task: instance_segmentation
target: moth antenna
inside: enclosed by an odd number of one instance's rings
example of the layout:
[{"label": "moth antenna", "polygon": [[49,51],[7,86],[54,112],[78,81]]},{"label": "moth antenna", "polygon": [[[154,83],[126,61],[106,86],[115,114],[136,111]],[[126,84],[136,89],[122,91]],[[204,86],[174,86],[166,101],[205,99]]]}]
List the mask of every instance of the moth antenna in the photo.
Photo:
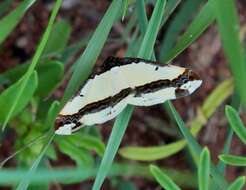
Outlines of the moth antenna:
[{"label": "moth antenna", "polygon": [[47,137],[47,136],[50,132],[49,130],[48,132],[42,135],[41,135],[28,143],[23,147],[18,150],[11,155],[6,158],[0,162],[0,168],[2,168],[6,162],[7,162],[18,154],[22,152],[24,150],[32,145],[37,143],[38,142],[39,142],[45,138]]}]

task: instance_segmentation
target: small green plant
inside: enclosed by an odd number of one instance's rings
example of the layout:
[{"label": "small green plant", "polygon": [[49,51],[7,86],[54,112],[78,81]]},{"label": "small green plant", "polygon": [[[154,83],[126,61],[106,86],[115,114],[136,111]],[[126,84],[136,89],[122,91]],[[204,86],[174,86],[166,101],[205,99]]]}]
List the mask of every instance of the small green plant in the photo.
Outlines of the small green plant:
[{"label": "small green plant", "polygon": [[[6,140],[8,133],[12,131],[16,132],[16,140],[13,145],[17,152],[9,157],[16,159],[16,167],[10,168],[4,166],[8,159],[1,163],[0,178],[0,185],[15,187],[19,190],[39,186],[43,189],[48,189],[50,183],[73,184],[93,179],[93,184],[89,189],[100,190],[106,177],[116,189],[139,189],[132,181],[128,182],[124,181],[124,177],[141,177],[154,183],[168,190],[189,189],[210,190],[236,190],[243,189],[245,182],[245,176],[238,176],[232,183],[228,182],[225,176],[225,168],[229,165],[242,168],[246,166],[246,160],[245,156],[229,154],[233,132],[246,145],[246,129],[239,115],[244,113],[239,110],[245,110],[246,100],[246,75],[245,52],[241,44],[239,36],[240,29],[234,0],[188,0],[159,0],[153,1],[135,0],[112,0],[95,30],[73,43],[69,43],[72,27],[69,21],[56,18],[63,0],[55,0],[47,26],[36,49],[32,59],[0,74],[0,107],[1,141]],[[99,129],[95,126],[85,127],[75,134],[70,136],[54,136],[54,122],[57,115],[66,102],[70,99],[89,76],[106,43],[110,37],[110,32],[114,24],[124,21],[123,30],[117,40],[126,46],[125,56],[137,57],[159,61],[164,64],[169,63],[198,39],[213,22],[218,28],[226,58],[232,73],[232,78],[228,78],[224,81],[219,83],[198,107],[197,113],[188,121],[183,120],[171,102],[165,102],[162,108],[169,114],[171,120],[168,124],[176,126],[173,142],[149,147],[127,146],[119,147],[134,110],[134,106],[129,106],[117,117],[108,140],[104,142]],[[220,161],[216,166],[210,158],[211,151],[198,143],[197,136],[219,108],[224,106],[226,100],[232,96],[232,104],[225,107],[225,116],[229,123],[224,149],[219,156]],[[36,0],[25,0],[19,3],[13,11],[8,10],[13,0],[7,0],[0,3],[0,46],[4,43],[20,21]],[[164,167],[155,165],[157,160],[169,158],[182,150],[188,155],[189,162],[196,166],[185,170],[174,167]],[[51,163],[59,159],[58,151],[75,161],[73,166],[54,167]],[[59,100],[52,96],[70,75],[63,97]],[[147,15],[145,6],[153,6],[153,11]],[[114,160],[118,152],[121,159]],[[78,53],[83,49],[83,53],[77,58]],[[1,148],[5,149],[4,144],[0,143]],[[157,36],[164,30],[164,35]],[[158,126],[160,130],[166,126]],[[134,8],[128,12],[130,6]],[[4,45],[0,48],[4,52]],[[71,65],[71,60],[75,60]]]}]

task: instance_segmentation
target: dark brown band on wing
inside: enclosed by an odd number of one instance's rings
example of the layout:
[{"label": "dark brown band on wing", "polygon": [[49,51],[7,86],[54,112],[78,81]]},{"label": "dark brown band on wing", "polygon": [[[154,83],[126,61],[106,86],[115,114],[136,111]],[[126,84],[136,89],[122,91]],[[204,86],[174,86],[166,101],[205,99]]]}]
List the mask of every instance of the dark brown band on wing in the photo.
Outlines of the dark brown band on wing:
[{"label": "dark brown band on wing", "polygon": [[77,123],[78,124],[81,117],[86,114],[93,113],[100,111],[110,106],[112,107],[125,98],[133,91],[131,88],[127,88],[119,92],[119,93],[112,97],[109,97],[105,99],[92,103],[89,104],[80,109],[77,113],[70,115],[61,115],[61,114],[57,116],[55,124],[55,129],[58,129],[60,125],[61,126],[65,124],[75,123],[77,127]]},{"label": "dark brown band on wing", "polygon": [[[161,89],[173,87],[180,89],[177,93],[178,97],[181,97],[181,92],[182,89],[178,88],[189,81],[198,80],[200,79],[199,76],[192,71],[188,69],[186,69],[183,73],[176,78],[172,80],[167,79],[155,81],[150,83],[144,84],[146,85],[139,86],[135,88],[136,93],[135,96],[141,96],[141,94],[143,94],[155,92]],[[183,97],[185,93],[187,95],[188,95],[187,92],[183,93]],[[178,92],[179,92],[180,92],[179,95]]]},{"label": "dark brown band on wing", "polygon": [[190,94],[188,90],[184,89],[177,88],[176,90],[175,88],[175,94],[176,98],[185,97],[183,96],[188,96]]}]

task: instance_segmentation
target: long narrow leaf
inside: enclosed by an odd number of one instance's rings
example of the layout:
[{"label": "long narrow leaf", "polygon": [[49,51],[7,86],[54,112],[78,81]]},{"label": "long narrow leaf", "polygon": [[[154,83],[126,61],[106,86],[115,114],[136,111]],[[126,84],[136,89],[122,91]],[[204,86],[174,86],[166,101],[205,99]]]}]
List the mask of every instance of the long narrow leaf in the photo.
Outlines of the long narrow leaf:
[{"label": "long narrow leaf", "polygon": [[219,156],[220,160],[229,165],[238,166],[246,166],[246,157],[231,155],[225,154],[223,154]]},{"label": "long narrow leaf", "polygon": [[160,60],[163,62],[169,62],[179,54],[193,42],[197,39],[214,20],[215,18],[213,10],[209,1],[203,7],[197,16],[192,22],[191,24],[186,31],[180,38],[174,48],[172,49],[168,52],[167,53],[164,60]]},{"label": "long narrow leaf", "polygon": [[246,80],[246,70],[245,57],[243,49],[241,46],[240,41],[239,35],[240,29],[239,24],[238,17],[234,0],[211,0],[218,25],[219,30],[224,50],[226,56],[229,62],[231,70],[233,74],[235,81],[235,85],[236,89],[239,93],[241,99],[246,107],[246,90],[245,86]]},{"label": "long narrow leaf", "polygon": [[246,128],[243,123],[241,119],[236,110],[232,107],[228,105],[227,105],[225,109],[226,116],[230,124],[230,125],[239,138],[243,141],[245,145],[246,143]]},{"label": "long narrow leaf", "polygon": [[168,157],[181,150],[185,147],[186,143],[184,140],[180,140],[166,145],[161,146],[143,147],[133,147],[133,146],[121,148],[119,152],[119,154],[125,158],[134,160],[145,161],[151,161]]},{"label": "long narrow leaf", "polygon": [[206,148],[204,148],[200,156],[200,158],[198,170],[198,176],[199,186],[199,190],[208,190],[209,184],[210,165],[210,154],[208,149]]},{"label": "long narrow leaf", "polygon": [[174,181],[170,178],[160,170],[157,166],[151,165],[150,168],[150,170],[152,174],[161,186],[167,190],[182,190],[173,182]]},{"label": "long narrow leaf", "polygon": [[231,184],[230,185],[227,189],[228,190],[240,190],[244,187],[245,181],[245,176],[240,176],[242,177],[239,177]]},{"label": "long narrow leaf", "polygon": [[1,44],[15,27],[18,23],[25,13],[32,5],[36,0],[25,0],[14,10],[10,12],[10,13],[0,20],[0,44]]}]

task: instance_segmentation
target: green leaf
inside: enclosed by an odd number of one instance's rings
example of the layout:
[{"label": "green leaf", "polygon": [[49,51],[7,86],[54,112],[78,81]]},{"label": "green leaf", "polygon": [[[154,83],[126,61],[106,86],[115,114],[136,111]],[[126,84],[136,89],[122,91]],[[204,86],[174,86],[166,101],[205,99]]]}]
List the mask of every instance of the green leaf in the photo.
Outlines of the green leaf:
[{"label": "green leaf", "polygon": [[124,147],[119,150],[119,154],[123,157],[128,159],[142,161],[151,161],[165,158],[176,153],[181,150],[185,147],[186,143],[184,140],[180,140],[173,143],[170,143],[166,145],[161,146],[143,147],[135,147],[131,146],[127,147]]},{"label": "green leaf", "polygon": [[230,124],[230,125],[239,138],[241,139],[244,144],[246,144],[246,128],[243,123],[239,115],[236,110],[232,107],[228,105],[227,105],[225,109],[226,116]]},{"label": "green leaf", "polygon": [[172,49],[168,52],[167,53],[164,60],[161,60],[161,62],[165,62],[167,63],[171,61],[173,59],[185,49],[201,35],[209,25],[211,25],[215,18],[215,16],[211,5],[209,0],[203,7],[199,13],[196,17],[192,22],[186,31],[179,39],[177,43],[174,47],[173,49]]},{"label": "green leaf", "polygon": [[32,5],[36,0],[24,0],[16,9],[10,12],[10,13],[0,20],[0,44],[1,44],[15,27],[18,23],[25,13]]},{"label": "green leaf", "polygon": [[240,42],[240,30],[239,21],[235,4],[235,0],[211,0],[216,18],[220,35],[226,58],[228,59],[233,76],[235,80],[235,86],[243,102],[246,107],[246,90],[245,86],[246,80],[246,70],[245,57],[243,49]]},{"label": "green leaf", "polygon": [[64,73],[64,66],[61,62],[57,61],[49,61],[45,64],[42,64],[42,66],[37,67],[39,82],[38,88],[36,94],[41,97],[45,97],[51,94],[53,91],[62,80]]},{"label": "green leaf", "polygon": [[246,157],[231,155],[225,154],[223,154],[219,156],[219,159],[225,163],[229,165],[238,166],[246,166]]},{"label": "green leaf", "polygon": [[230,185],[227,189],[228,190],[240,190],[244,187],[245,181],[245,176],[240,176],[242,177],[239,177],[231,184]]},{"label": "green leaf", "polygon": [[[14,101],[16,96],[16,92],[18,91],[20,85],[22,84],[23,80],[24,79],[21,79],[14,84],[8,88],[3,92],[0,95],[0,124],[1,122],[2,124],[7,116],[8,111],[9,113],[10,108],[9,104]],[[37,88],[38,85],[37,72],[33,72],[27,83],[29,83],[28,84],[23,91],[23,95],[19,100],[17,103],[16,107],[11,116],[11,118],[14,117],[24,109],[27,105],[33,96],[34,93]]]},{"label": "green leaf", "polygon": [[208,190],[209,184],[210,165],[210,154],[208,149],[206,148],[204,148],[202,152],[201,152],[199,164],[198,169],[198,176],[199,186],[199,190]]},{"label": "green leaf", "polygon": [[70,37],[71,31],[71,27],[69,23],[65,20],[59,20],[59,21],[55,23],[53,27],[46,46],[43,52],[43,56],[44,55],[56,52],[63,51],[66,46]]},{"label": "green leaf", "polygon": [[[97,176],[95,181],[93,185],[93,190],[101,189],[100,188],[109,170],[114,158],[119,146],[127,126],[130,119],[130,117],[133,111],[133,107],[131,106],[127,106],[117,118],[110,136],[103,158],[99,167],[98,175]],[[149,58],[150,58],[153,51],[154,44],[157,36],[164,11],[166,1],[157,1],[148,26],[147,31],[145,35],[138,54],[138,57]]]},{"label": "green leaf", "polygon": [[42,38],[34,55],[32,62],[29,67],[27,71],[23,77],[22,78],[23,81],[16,92],[16,94],[15,98],[13,102],[9,102],[9,109],[7,113],[6,111],[6,117],[5,117],[2,129],[4,130],[8,122],[17,106],[19,101],[22,97],[24,95],[23,93],[25,88],[28,84],[29,79],[32,74],[33,73],[38,62],[43,51],[48,40],[48,38],[52,28],[52,26],[54,22],[62,1],[61,0],[57,0],[55,5],[52,11],[49,21],[48,25]]},{"label": "green leaf", "polygon": [[[74,145],[88,150],[92,150],[96,152],[98,155],[103,156],[103,154],[105,150],[105,146],[103,142],[97,137],[95,137],[91,135],[86,134],[78,132],[77,133],[71,136],[66,137],[67,141],[69,141],[73,143]],[[57,138],[57,143],[59,143],[59,139],[65,137],[59,137],[61,138]]]},{"label": "green leaf", "polygon": [[[61,138],[59,138],[59,142],[58,144],[59,148],[59,150],[63,153],[67,155],[76,162],[77,166],[82,167],[91,167],[93,163],[93,158],[89,153],[88,151],[83,148],[77,146],[70,140],[65,137]],[[57,143],[58,141],[56,139]]]},{"label": "green leaf", "polygon": [[172,180],[171,178],[170,178],[160,170],[157,166],[151,165],[150,166],[150,170],[152,174],[161,186],[167,190],[181,190]]}]

